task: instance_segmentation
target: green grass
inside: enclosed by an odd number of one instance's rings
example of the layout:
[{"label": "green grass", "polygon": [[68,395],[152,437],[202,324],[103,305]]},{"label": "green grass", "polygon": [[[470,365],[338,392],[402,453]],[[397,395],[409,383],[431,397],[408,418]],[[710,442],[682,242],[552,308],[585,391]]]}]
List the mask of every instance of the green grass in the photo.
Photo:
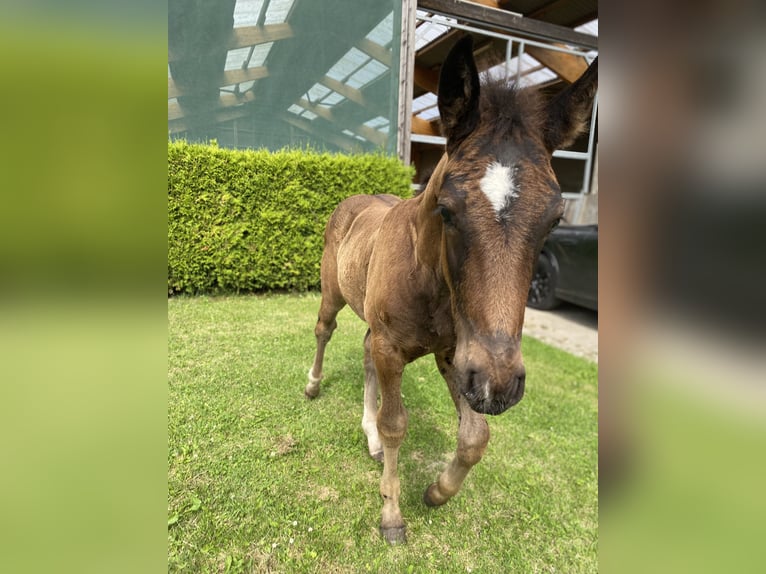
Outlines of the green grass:
[{"label": "green grass", "polygon": [[321,395],[311,402],[302,393],[314,351],[313,329],[319,304],[318,294],[169,299],[168,518],[168,570],[174,572],[595,572],[597,568],[597,366],[526,337],[522,345],[528,377],[525,398],[500,417],[488,417],[492,438],[483,460],[471,471],[460,493],[443,507],[430,510],[421,501],[423,490],[446,465],[455,448],[457,423],[453,404],[430,356],[408,365],[401,388],[410,417],[408,433],[400,453],[401,507],[408,529],[408,545],[389,547],[377,534],[381,503],[378,488],[382,466],[369,457],[361,426],[363,380],[362,341],[366,326],[346,307],[338,317],[339,327],[328,347]]}]

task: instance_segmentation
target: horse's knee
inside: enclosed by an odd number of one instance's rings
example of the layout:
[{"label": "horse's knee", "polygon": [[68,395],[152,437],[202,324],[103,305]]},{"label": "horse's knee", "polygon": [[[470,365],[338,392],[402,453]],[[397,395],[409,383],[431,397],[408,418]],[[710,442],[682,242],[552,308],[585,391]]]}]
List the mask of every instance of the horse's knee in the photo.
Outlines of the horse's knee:
[{"label": "horse's knee", "polygon": [[474,421],[470,425],[462,426],[459,430],[457,453],[457,457],[463,463],[469,466],[473,466],[480,461],[486,449],[490,436],[488,425],[486,421],[483,417]]},{"label": "horse's knee", "polygon": [[399,445],[403,439],[406,432],[407,424],[407,413],[403,408],[392,414],[385,414],[382,409],[379,411],[376,422],[379,435],[384,444],[389,445]]},{"label": "horse's knee", "polygon": [[330,321],[322,320],[321,315],[317,322],[315,329],[315,335],[318,341],[326,343],[329,341],[333,333],[337,326],[337,321],[334,319]]}]

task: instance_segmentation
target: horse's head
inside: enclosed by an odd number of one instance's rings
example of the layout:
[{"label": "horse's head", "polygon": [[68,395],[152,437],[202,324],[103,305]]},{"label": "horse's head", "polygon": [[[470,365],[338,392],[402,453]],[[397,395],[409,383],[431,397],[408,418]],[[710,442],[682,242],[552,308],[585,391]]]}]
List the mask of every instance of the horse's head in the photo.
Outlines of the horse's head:
[{"label": "horse's head", "polygon": [[448,150],[427,186],[432,216],[441,224],[441,267],[450,289],[457,341],[454,362],[460,391],[475,411],[488,414],[500,414],[523,398],[526,375],[520,348],[525,306],[535,260],[547,235],[563,215],[564,203],[550,161],[553,150],[570,144],[582,130],[590,111],[597,81],[595,61],[580,79],[547,104],[540,103],[536,92],[494,84],[480,86],[469,35],[455,45],[444,62],[439,83],[438,105]]}]

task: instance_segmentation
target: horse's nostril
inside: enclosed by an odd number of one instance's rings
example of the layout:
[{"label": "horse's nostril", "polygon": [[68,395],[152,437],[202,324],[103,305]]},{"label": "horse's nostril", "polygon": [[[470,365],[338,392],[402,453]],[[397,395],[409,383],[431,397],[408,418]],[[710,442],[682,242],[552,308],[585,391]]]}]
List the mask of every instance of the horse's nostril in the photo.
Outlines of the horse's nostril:
[{"label": "horse's nostril", "polygon": [[522,368],[520,372],[514,376],[514,383],[512,386],[512,395],[517,401],[523,396],[525,384],[525,370]]}]

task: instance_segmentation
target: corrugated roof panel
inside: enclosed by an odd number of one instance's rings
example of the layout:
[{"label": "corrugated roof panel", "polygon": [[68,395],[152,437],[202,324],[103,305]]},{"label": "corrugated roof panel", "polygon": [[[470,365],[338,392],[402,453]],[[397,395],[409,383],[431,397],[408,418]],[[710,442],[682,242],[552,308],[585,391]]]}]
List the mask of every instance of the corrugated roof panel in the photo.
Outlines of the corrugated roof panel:
[{"label": "corrugated roof panel", "polygon": [[256,25],[264,0],[237,0],[234,10],[234,27],[252,26]]},{"label": "corrugated roof panel", "polygon": [[388,16],[381,21],[366,37],[368,39],[382,46],[387,47],[393,39],[393,11]]},{"label": "corrugated roof panel", "polygon": [[384,74],[388,69],[386,66],[374,59],[372,59],[354,73],[346,82],[348,86],[358,89],[364,86]]},{"label": "corrugated roof panel", "polygon": [[248,46],[244,48],[233,49],[228,51],[224,69],[228,71],[229,70],[241,69],[249,53],[250,49]]},{"label": "corrugated roof panel", "polygon": [[333,65],[327,73],[327,76],[339,81],[343,81],[356,70],[368,61],[371,58],[356,48],[352,47],[335,65]]},{"label": "corrugated roof panel", "polygon": [[390,123],[388,119],[381,116],[379,116],[364,123],[364,125],[378,130],[383,133],[388,134],[389,131]]},{"label": "corrugated roof panel", "polygon": [[307,99],[312,102],[316,102],[320,100],[332,91],[330,89],[320,84],[316,83],[309,90],[306,95]]},{"label": "corrugated roof panel", "polygon": [[271,0],[268,6],[264,23],[268,24],[284,23],[288,18],[289,13],[295,0]]},{"label": "corrugated roof panel", "polygon": [[335,105],[344,100],[344,96],[341,95],[335,92],[331,93],[320,102],[324,105],[330,106]]},{"label": "corrugated roof panel", "polygon": [[[422,48],[444,34],[450,29],[446,26],[429,22],[421,22],[416,29],[416,51]],[[416,12],[420,16],[424,16],[429,13],[419,10]],[[456,23],[456,20],[452,18],[446,18],[446,20],[452,23]]]},{"label": "corrugated roof panel", "polygon": [[248,65],[248,68],[253,68],[263,66],[274,43],[273,41],[268,43],[260,44],[253,47],[253,52]]}]

